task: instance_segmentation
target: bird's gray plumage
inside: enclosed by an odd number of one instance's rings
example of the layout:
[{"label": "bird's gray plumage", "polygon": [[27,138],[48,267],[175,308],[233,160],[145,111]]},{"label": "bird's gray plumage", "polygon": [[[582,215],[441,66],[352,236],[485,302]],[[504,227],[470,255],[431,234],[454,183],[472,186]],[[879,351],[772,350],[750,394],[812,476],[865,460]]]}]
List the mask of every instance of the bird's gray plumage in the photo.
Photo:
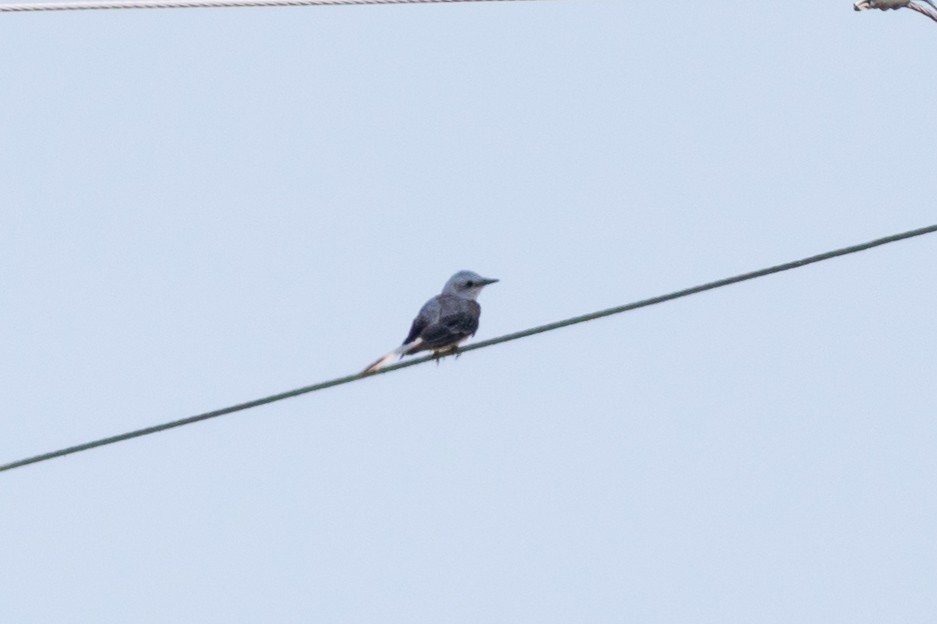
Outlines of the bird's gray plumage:
[{"label": "bird's gray plumage", "polygon": [[409,354],[424,350],[433,350],[446,348],[472,335],[477,331],[480,313],[480,306],[476,301],[452,295],[439,295],[425,304],[413,322],[410,331],[403,344],[410,343],[421,337],[422,343],[405,352]]},{"label": "bird's gray plumage", "polygon": [[854,4],[854,11],[860,11],[869,9],[890,10],[896,10],[902,8],[908,8],[924,15],[937,22],[937,7],[932,0],[920,0],[921,4],[916,0],[860,0]]},{"label": "bird's gray plumage", "polygon": [[421,308],[401,346],[380,358],[365,369],[365,373],[375,372],[400,356],[414,354],[427,349],[438,353],[452,350],[465,340],[474,335],[478,328],[481,308],[476,299],[484,286],[498,281],[497,279],[485,278],[471,271],[460,271],[451,277],[446,283],[441,293],[432,298]]}]

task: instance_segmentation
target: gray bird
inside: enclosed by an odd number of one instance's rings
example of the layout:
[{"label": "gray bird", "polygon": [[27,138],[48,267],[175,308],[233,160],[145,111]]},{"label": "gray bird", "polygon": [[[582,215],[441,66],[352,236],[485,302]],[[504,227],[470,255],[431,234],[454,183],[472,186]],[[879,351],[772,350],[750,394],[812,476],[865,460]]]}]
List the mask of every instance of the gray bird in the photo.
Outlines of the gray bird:
[{"label": "gray bird", "polygon": [[924,15],[937,22],[937,6],[930,0],[921,0],[923,3],[918,3],[914,0],[860,0],[854,4],[854,10],[858,11],[870,9],[889,10],[896,10],[900,8],[908,8]]},{"label": "gray bird", "polygon": [[374,373],[401,356],[414,354],[421,351],[430,350],[439,355],[453,350],[461,343],[475,334],[478,328],[481,308],[476,299],[484,287],[500,280],[489,278],[485,278],[471,271],[460,271],[452,276],[446,283],[441,293],[425,303],[414,320],[408,335],[401,346],[383,356],[367,367],[362,373]]}]

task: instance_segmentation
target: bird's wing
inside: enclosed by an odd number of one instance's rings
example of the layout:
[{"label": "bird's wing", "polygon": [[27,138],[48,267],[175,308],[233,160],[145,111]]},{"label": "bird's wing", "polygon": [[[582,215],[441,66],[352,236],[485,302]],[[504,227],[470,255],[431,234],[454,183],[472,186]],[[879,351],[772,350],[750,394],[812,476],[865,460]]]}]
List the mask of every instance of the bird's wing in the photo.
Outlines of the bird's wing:
[{"label": "bird's wing", "polygon": [[454,345],[466,338],[474,335],[478,328],[480,312],[480,305],[473,300],[454,297],[441,298],[440,305],[440,314],[437,321],[424,327],[419,336],[423,339],[420,349],[440,349]]},{"label": "bird's wing", "polygon": [[441,310],[440,296],[436,296],[425,303],[412,323],[408,334],[402,344],[406,345],[412,342],[421,335],[425,328],[437,322],[440,316]]}]

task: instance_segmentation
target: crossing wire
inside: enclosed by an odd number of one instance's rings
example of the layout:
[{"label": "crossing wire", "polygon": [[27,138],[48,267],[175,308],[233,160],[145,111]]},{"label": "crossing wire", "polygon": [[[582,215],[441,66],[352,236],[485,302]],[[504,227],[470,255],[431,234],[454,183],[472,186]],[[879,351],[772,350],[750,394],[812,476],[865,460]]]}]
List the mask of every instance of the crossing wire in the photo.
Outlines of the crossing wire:
[{"label": "crossing wire", "polygon": [[78,0],[80,1],[0,3],[0,13],[96,10],[121,9],[155,9],[200,8],[267,7],[331,6],[361,5],[443,4],[490,2],[512,2],[525,1],[530,2],[536,0],[124,0]]},{"label": "crossing wire", "polygon": [[[457,350],[460,354],[586,322],[654,305],[750,280],[802,267],[896,242],[937,232],[937,225],[931,225],[793,261],[710,282],[665,294],[535,327],[475,343]],[[432,354],[392,365],[372,374],[357,373],[200,414],[52,451],[0,465],[0,472],[144,436],[284,400],[302,395],[361,380],[370,376],[382,374],[425,363],[436,359]]]}]

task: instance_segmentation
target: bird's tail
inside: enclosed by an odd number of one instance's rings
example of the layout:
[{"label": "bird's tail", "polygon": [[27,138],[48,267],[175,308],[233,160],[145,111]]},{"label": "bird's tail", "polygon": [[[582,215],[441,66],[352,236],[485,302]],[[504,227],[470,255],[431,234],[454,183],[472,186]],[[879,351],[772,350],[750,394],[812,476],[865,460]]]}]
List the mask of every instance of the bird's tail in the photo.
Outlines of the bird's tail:
[{"label": "bird's tail", "polygon": [[401,356],[413,350],[422,343],[422,338],[416,338],[414,341],[404,344],[392,351],[384,355],[363,370],[361,374],[369,374],[377,372]]}]

